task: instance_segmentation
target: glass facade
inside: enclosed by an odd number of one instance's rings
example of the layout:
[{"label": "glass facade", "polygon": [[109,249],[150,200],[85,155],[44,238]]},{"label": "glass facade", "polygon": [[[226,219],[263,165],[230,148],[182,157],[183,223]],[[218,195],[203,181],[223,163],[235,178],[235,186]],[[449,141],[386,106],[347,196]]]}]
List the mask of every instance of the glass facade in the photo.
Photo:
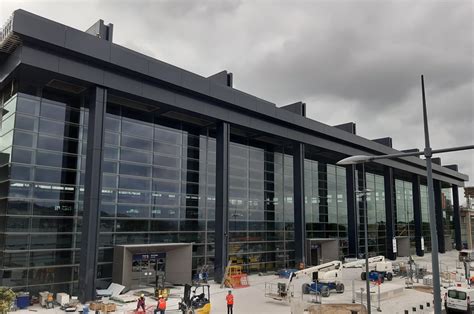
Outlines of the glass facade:
[{"label": "glass facade", "polygon": [[442,202],[442,213],[443,219],[444,235],[450,239],[449,244],[447,242],[445,249],[450,250],[454,248],[454,230],[453,213],[452,188],[443,188],[441,192]]},{"label": "glass facade", "polygon": [[431,252],[431,244],[430,225],[428,195],[428,190],[426,185],[420,185],[420,191],[422,222],[422,234],[424,241],[424,252]]},{"label": "glass facade", "polygon": [[[368,217],[368,248],[370,256],[385,255],[386,251],[386,222],[385,199],[384,178],[382,175],[366,172],[366,188],[371,191],[366,196],[366,202]],[[364,234],[365,214],[363,196],[358,195],[359,215],[359,249],[361,253],[365,253],[365,238]],[[363,184],[361,180],[362,176],[358,175],[359,190],[363,190],[362,188]]]},{"label": "glass facade", "polygon": [[[70,291],[73,281],[77,279],[79,257],[78,252],[80,238],[78,233],[81,223],[84,166],[81,156],[84,152],[88,111],[84,104],[83,99],[70,97],[65,101],[56,101],[20,94],[6,101],[3,108],[2,127],[0,132],[1,158],[1,204],[0,209],[3,222],[0,226],[0,285],[8,286],[16,288],[28,286],[30,291],[52,290],[57,291]],[[62,99],[59,95],[49,95],[45,90],[43,94],[51,99]]]},{"label": "glass facade", "polygon": [[105,286],[112,280],[113,245],[193,242],[193,270],[205,264],[210,264],[214,254],[215,178],[216,139],[207,136],[208,129],[196,130],[181,123],[171,122],[159,116],[142,111],[108,103],[105,124],[104,153],[99,250],[99,267],[98,276]]},{"label": "glass facade", "polygon": [[286,267],[294,263],[294,248],[293,183],[293,159],[280,148],[278,152],[274,149],[241,140],[231,142],[229,153],[229,226],[230,233],[229,242],[229,259],[234,263],[244,265],[246,271],[251,272],[266,271]]},{"label": "glass facade", "polygon": [[415,233],[414,215],[413,206],[413,196],[412,183],[407,181],[399,180],[395,180],[396,206],[395,217],[396,233],[395,233],[397,237],[408,237],[410,240],[410,246],[411,254],[416,254]]},{"label": "glass facade", "polygon": [[[80,254],[89,111],[86,93],[74,95],[43,87],[39,97],[20,93],[4,102],[0,137],[0,285],[32,291],[77,292]],[[215,125],[193,126],[183,121],[169,119],[145,105],[139,108],[135,104],[112,97],[107,104],[105,118],[97,276],[99,287],[105,287],[112,281],[113,255],[115,245],[193,242],[193,272],[205,264],[213,267],[215,246],[216,150]],[[271,271],[285,267],[295,267],[294,237],[294,213],[293,160],[291,147],[261,142],[241,135],[241,131],[232,127],[229,151],[229,258],[250,273]],[[346,169],[335,165],[327,156],[307,149],[304,162],[304,187],[306,239],[338,239],[340,258],[348,255],[348,226]],[[366,198],[369,227],[369,255],[385,254],[386,230],[384,181],[383,175],[367,172],[366,176],[367,188],[372,191]],[[410,182],[396,180],[396,231],[399,236],[414,236],[413,220],[412,187]],[[423,226],[426,249],[430,244],[427,209],[426,186],[421,186]],[[446,233],[452,235],[452,202],[447,190],[443,193]],[[364,247],[363,225],[365,212],[364,204],[359,196],[357,211],[360,252]]]},{"label": "glass facade", "polygon": [[339,256],[346,256],[348,253],[347,222],[347,203],[346,180],[346,168],[312,160],[306,159],[304,164],[305,170],[305,210],[306,232],[307,238],[311,239],[318,238],[333,238],[339,240]]}]

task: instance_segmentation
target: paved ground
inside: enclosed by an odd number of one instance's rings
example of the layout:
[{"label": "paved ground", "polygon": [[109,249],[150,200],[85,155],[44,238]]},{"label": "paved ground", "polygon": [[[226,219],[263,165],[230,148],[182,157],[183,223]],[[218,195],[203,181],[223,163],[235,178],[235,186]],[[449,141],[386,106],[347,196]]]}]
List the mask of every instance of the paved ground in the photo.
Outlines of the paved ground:
[{"label": "paved ground", "polygon": [[[250,287],[233,290],[235,301],[234,314],[286,314],[290,313],[290,305],[283,301],[279,301],[264,297],[265,291],[265,282],[275,283],[284,281],[272,275],[263,276],[253,275],[249,277]],[[419,305],[425,305],[428,301],[432,307],[433,298],[432,294],[423,291],[412,289],[404,289],[400,295],[381,301],[380,308],[383,313],[404,313],[404,310],[411,310],[412,307],[417,307],[419,313]],[[360,280],[360,269],[344,269],[342,281],[346,288],[344,294],[332,294],[327,298],[323,298],[323,303],[352,303],[353,293],[352,283],[354,282],[354,291],[360,291],[360,288],[365,286],[365,282]],[[211,295],[212,313],[227,314],[225,296],[229,289],[221,289],[218,284],[211,283]],[[452,251],[445,254],[439,254],[442,270],[446,270],[454,273],[456,269],[457,251]],[[168,302],[168,309],[167,313],[177,313],[177,304],[184,288],[172,288],[172,295]],[[38,305],[27,310],[17,311],[17,314],[31,314],[31,310],[43,314],[65,313],[58,309],[49,310],[41,309]],[[135,303],[131,303],[124,305],[118,306],[117,313],[131,313],[135,308]],[[426,265],[430,270],[431,256],[427,254],[424,258],[415,258],[419,264]],[[401,287],[405,287],[405,279],[401,278],[396,278],[389,284]],[[156,301],[147,298],[147,306],[152,311],[152,306],[156,306]],[[372,305],[374,314],[378,305],[375,301]],[[295,282],[295,286],[300,287],[300,283]],[[295,288],[295,295],[299,293]],[[360,299],[355,301],[360,304]]]}]

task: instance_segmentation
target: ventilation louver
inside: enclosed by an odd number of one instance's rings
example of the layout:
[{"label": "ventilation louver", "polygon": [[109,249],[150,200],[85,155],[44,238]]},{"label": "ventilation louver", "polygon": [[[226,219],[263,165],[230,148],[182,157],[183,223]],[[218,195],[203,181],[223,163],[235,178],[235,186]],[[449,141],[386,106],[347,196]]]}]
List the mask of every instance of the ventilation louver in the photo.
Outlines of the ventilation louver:
[{"label": "ventilation louver", "polygon": [[13,32],[13,15],[12,15],[3,26],[0,30],[0,52],[6,53],[10,53],[15,50],[18,45],[19,45],[21,41],[19,37]]},{"label": "ventilation louver", "polygon": [[46,86],[65,91],[70,93],[79,94],[83,92],[86,88],[85,87],[74,84],[60,80],[54,79],[52,80],[46,84]]}]

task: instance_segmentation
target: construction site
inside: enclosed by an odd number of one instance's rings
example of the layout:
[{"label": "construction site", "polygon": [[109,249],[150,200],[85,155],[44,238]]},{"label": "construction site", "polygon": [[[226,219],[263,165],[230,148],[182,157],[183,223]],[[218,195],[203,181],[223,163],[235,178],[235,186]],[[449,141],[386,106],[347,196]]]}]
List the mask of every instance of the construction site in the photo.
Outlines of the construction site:
[{"label": "construction site", "polygon": [[[224,284],[219,284],[206,278],[206,268],[201,271],[191,285],[173,285],[159,277],[155,287],[145,286],[138,289],[128,290],[124,286],[112,283],[107,290],[97,290],[97,300],[83,305],[77,300],[77,296],[70,296],[64,293],[53,294],[46,292],[30,296],[28,303],[21,299],[25,296],[18,295],[16,304],[10,309],[19,314],[35,312],[48,313],[81,312],[85,313],[97,311],[104,313],[153,313],[157,308],[157,300],[160,295],[167,300],[166,313],[201,314],[226,313],[226,296],[230,290],[234,297],[234,313],[271,313],[275,314],[326,313],[367,313],[366,279],[370,280],[371,312],[394,313],[433,313],[433,299],[430,254],[425,256],[387,261],[382,255],[369,259],[369,275],[365,271],[365,260],[335,261],[300,270],[292,269],[283,269],[276,273],[264,273],[248,276],[243,272],[240,266],[227,266]],[[443,303],[446,307],[448,291],[467,291],[469,296],[471,276],[470,250],[459,253],[454,251],[440,255],[441,281]],[[145,311],[138,309],[137,301],[143,294],[145,302]],[[471,308],[466,308],[465,313]]]}]

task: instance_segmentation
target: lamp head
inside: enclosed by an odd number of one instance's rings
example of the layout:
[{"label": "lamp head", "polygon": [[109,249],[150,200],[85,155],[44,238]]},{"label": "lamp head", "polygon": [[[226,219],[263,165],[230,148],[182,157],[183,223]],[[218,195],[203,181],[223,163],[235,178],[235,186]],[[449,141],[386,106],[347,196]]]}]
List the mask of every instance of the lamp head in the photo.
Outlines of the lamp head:
[{"label": "lamp head", "polygon": [[354,155],[356,156],[351,156],[343,159],[337,162],[336,164],[339,165],[350,165],[359,164],[371,161],[373,157],[374,156],[358,155]]}]

